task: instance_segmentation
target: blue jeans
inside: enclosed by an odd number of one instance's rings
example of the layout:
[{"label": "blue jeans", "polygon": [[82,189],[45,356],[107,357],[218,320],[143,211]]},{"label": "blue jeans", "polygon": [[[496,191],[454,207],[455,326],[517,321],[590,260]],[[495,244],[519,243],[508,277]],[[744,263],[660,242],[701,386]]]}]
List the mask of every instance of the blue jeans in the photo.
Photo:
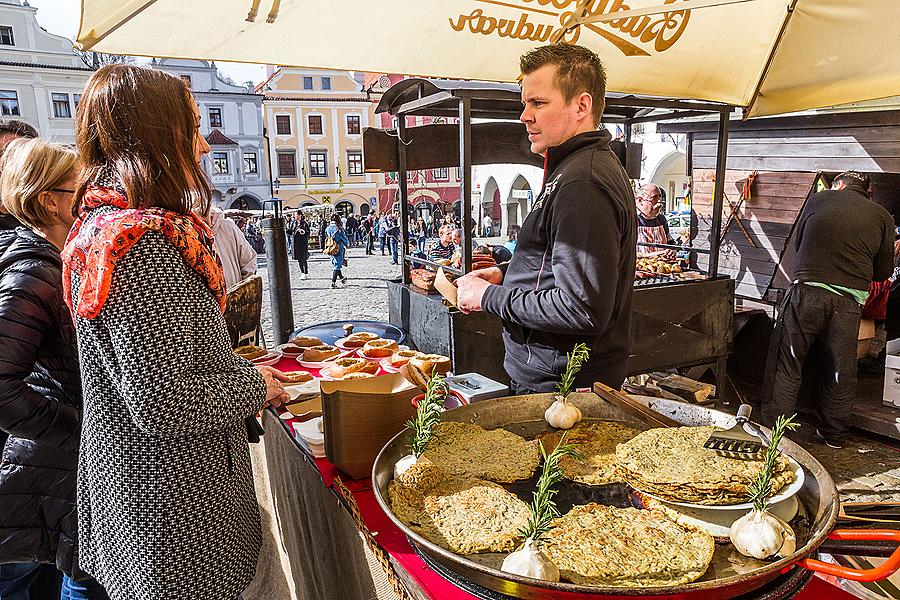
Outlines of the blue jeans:
[{"label": "blue jeans", "polygon": [[380,246],[381,254],[385,256],[385,246],[387,239],[384,235],[379,237],[380,241]]},{"label": "blue jeans", "polygon": [[36,562],[28,563],[12,563],[0,564],[0,600],[38,600],[32,593],[31,587],[37,576],[41,564]]},{"label": "blue jeans", "polygon": [[398,264],[398,239],[393,236],[389,236],[388,239],[391,253],[392,257],[392,264]]},{"label": "blue jeans", "polygon": [[424,253],[425,253],[425,249],[427,238],[425,237],[419,237],[417,240],[417,248],[419,252]]},{"label": "blue jeans", "polygon": [[84,581],[74,581],[66,575],[63,580],[62,591],[61,589],[60,600],[109,600],[109,597],[101,584],[92,578]]}]

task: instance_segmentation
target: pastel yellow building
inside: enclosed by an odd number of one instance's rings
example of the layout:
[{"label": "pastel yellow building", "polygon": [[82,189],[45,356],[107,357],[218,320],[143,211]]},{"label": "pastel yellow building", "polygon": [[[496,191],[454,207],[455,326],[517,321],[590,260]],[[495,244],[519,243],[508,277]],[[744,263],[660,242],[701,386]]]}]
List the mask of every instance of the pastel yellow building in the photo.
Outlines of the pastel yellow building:
[{"label": "pastel yellow building", "polygon": [[266,126],[268,159],[273,179],[277,179],[277,197],[281,199],[283,207],[290,208],[329,203],[342,213],[368,214],[376,204],[379,175],[364,173],[362,134],[364,129],[377,123],[374,116],[375,98],[370,99],[363,88],[364,74],[338,71],[280,67],[256,90],[264,95],[263,109]]}]

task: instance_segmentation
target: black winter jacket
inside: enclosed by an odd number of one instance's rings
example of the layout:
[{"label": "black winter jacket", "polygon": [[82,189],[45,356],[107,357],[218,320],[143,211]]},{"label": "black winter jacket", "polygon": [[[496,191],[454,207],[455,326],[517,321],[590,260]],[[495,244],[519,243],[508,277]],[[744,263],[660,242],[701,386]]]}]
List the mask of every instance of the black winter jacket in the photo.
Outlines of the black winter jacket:
[{"label": "black winter jacket", "polygon": [[22,227],[0,233],[0,400],[0,428],[8,434],[0,464],[0,563],[37,561],[55,564],[61,570],[71,575],[75,559],[75,536],[77,529],[75,502],[77,451],[80,435],[81,381],[72,319],[62,297],[61,259],[58,251],[51,243],[27,229]]},{"label": "black winter jacket", "polygon": [[592,354],[575,379],[576,387],[587,387],[597,380],[618,389],[624,380],[629,352],[630,318],[636,248],[636,210],[632,188],[623,167],[609,147],[610,135],[605,129],[578,135],[549,150],[545,161],[544,186],[518,235],[516,251],[506,268],[502,284],[488,287],[482,299],[482,310],[503,318],[505,353],[504,367],[508,375],[524,388],[541,392],[552,391],[566,366],[566,355],[579,341],[589,345]]}]

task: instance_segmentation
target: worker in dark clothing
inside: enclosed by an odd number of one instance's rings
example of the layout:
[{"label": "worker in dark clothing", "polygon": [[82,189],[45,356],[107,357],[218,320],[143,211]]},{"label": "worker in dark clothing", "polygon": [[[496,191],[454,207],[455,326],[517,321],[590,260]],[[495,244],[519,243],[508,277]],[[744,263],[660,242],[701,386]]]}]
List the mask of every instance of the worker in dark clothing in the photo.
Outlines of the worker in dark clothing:
[{"label": "worker in dark clothing", "polygon": [[557,385],[566,365],[567,355],[577,343],[587,343],[591,355],[575,379],[575,387],[586,387],[597,380],[617,389],[623,384],[629,352],[630,316],[635,263],[636,213],[633,192],[626,173],[609,146],[611,137],[605,128],[598,129],[604,105],[606,80],[600,60],[591,50],[575,45],[557,44],[539,47],[521,58],[523,112],[519,120],[525,123],[532,152],[545,156],[544,185],[517,237],[517,248],[510,261],[501,267],[478,270],[457,280],[459,308],[465,312],[480,310],[502,317],[505,352],[504,366],[514,393],[549,392]]},{"label": "worker in dark clothing", "polygon": [[835,177],[831,190],[820,192],[809,198],[797,222],[795,237],[796,256],[793,282],[782,303],[769,354],[763,401],[763,420],[771,425],[779,415],[789,415],[795,412],[803,365],[811,346],[816,343],[820,348],[824,363],[817,402],[820,424],[817,432],[822,441],[831,447],[840,448],[849,430],[851,414],[856,391],[856,351],[861,309],[866,300],[870,281],[883,281],[891,276],[893,268],[894,225],[892,216],[883,208],[868,198],[869,178],[865,174],[849,171]]}]

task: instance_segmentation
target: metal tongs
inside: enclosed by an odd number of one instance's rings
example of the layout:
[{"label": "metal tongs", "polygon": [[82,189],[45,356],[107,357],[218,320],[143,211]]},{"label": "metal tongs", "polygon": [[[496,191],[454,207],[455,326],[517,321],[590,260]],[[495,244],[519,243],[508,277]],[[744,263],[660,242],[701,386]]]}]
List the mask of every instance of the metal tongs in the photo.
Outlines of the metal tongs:
[{"label": "metal tongs", "polygon": [[[749,421],[749,418],[752,408],[749,404],[741,404],[736,415],[736,423],[731,429],[714,432],[704,444],[704,448],[714,450],[718,454],[725,457],[744,460],[762,460],[769,443],[768,439],[758,427]],[[753,434],[747,433],[746,429],[750,430]]]}]

